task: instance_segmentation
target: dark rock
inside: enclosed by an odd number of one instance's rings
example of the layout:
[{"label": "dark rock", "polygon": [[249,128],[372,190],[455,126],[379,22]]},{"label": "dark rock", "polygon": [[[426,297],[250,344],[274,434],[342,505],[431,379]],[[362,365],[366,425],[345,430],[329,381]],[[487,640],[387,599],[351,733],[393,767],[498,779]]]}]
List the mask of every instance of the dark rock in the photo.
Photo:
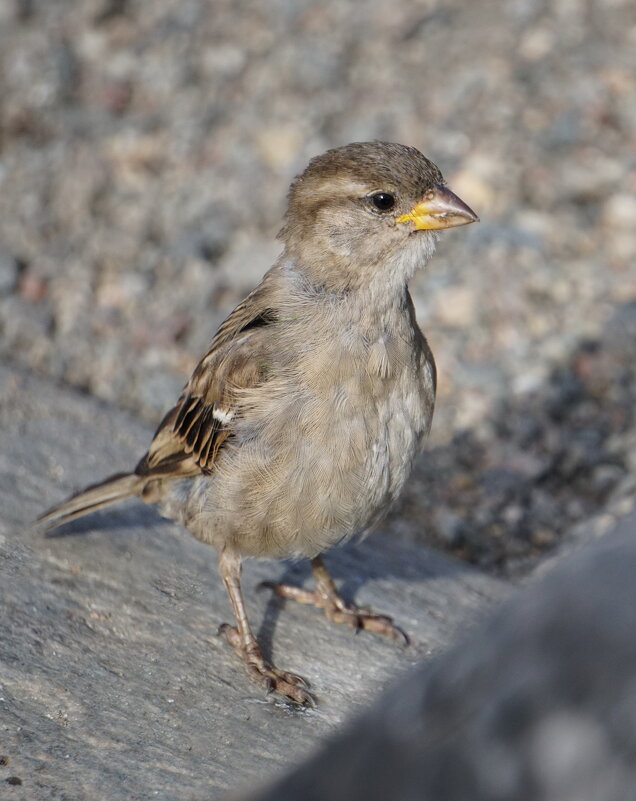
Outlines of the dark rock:
[{"label": "dark rock", "polygon": [[253,794],[252,801],[409,801],[420,800],[471,801],[626,801],[636,798],[636,700],[633,689],[636,666],[636,539],[636,514],[626,535],[609,536],[603,544],[589,547],[554,570],[545,580],[516,597],[460,645],[431,664],[420,666],[311,760],[264,793]]}]

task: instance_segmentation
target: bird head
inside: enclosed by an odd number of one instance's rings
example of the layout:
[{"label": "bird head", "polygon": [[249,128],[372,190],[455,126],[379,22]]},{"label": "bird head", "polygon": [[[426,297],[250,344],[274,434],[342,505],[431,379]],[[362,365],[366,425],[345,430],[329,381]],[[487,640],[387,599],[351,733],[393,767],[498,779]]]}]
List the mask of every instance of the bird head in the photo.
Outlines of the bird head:
[{"label": "bird head", "polygon": [[335,291],[354,289],[376,282],[403,287],[418,267],[422,267],[434,252],[437,231],[478,221],[477,215],[447,187],[437,166],[414,148],[395,143],[367,142],[351,144],[331,150],[311,160],[304,172],[295,179],[290,188],[285,225],[279,236],[285,244],[286,256],[314,283]]}]

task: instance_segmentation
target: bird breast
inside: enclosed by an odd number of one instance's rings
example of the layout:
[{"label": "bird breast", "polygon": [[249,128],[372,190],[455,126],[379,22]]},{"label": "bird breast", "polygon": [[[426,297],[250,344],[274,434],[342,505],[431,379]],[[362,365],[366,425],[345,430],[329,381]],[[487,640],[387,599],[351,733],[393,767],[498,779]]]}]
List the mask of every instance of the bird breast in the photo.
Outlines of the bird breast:
[{"label": "bird breast", "polygon": [[[189,491],[187,528],[200,538],[220,547],[229,543],[246,555],[277,557],[312,556],[372,526],[400,492],[431,423],[434,399],[433,367],[424,353],[403,337],[382,334],[355,338],[343,328],[339,334],[315,338],[305,337],[303,346],[295,348],[295,359],[279,365],[279,373],[249,399],[235,421],[235,435],[221,451],[214,474],[193,479]],[[294,352],[286,346],[283,353]]]}]

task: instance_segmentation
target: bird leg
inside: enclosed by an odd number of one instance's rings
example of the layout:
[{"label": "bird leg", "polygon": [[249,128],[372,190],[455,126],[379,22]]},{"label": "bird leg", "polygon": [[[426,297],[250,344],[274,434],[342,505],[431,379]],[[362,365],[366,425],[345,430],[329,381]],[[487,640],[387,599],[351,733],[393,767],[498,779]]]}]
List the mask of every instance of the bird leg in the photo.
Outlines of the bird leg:
[{"label": "bird leg", "polygon": [[313,707],[316,703],[313,697],[307,690],[307,684],[302,678],[292,673],[276,668],[265,660],[250,626],[240,585],[241,559],[237,552],[229,548],[225,548],[220,553],[218,559],[220,574],[229,596],[233,608],[236,626],[225,623],[219,627],[219,633],[223,634],[228,642],[245,663],[250,678],[267,689],[268,693],[275,691],[286,696],[296,703]]},{"label": "bird leg", "polygon": [[408,646],[409,640],[407,634],[394,624],[391,618],[345,602],[338,590],[321,557],[317,556],[311,560],[312,572],[316,582],[316,588],[313,592],[293,585],[271,582],[264,582],[259,586],[269,588],[280,597],[316,606],[323,609],[328,619],[333,622],[346,624],[357,630],[364,629],[385,635],[397,639],[402,639]]}]

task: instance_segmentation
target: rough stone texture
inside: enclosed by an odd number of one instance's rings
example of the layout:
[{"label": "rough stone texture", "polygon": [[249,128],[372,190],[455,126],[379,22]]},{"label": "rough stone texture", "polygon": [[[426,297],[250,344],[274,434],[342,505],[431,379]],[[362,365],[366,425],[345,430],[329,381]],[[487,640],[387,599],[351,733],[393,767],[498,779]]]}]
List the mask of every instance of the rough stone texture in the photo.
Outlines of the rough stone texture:
[{"label": "rough stone texture", "polygon": [[57,536],[45,537],[28,526],[37,514],[72,490],[135,463],[152,432],[116,409],[15,368],[0,368],[0,748],[0,798],[39,801],[65,799],[186,801],[218,797],[221,790],[259,784],[279,768],[297,763],[351,713],[367,704],[389,680],[414,662],[446,648],[457,632],[492,601],[508,594],[505,585],[434,551],[393,542],[378,534],[362,544],[335,551],[327,559],[347,595],[392,615],[414,637],[409,650],[369,634],[356,635],[328,623],[317,610],[280,602],[254,590],[257,581],[282,576],[305,579],[304,567],[252,562],[246,566],[244,585],[253,622],[266,651],[280,664],[308,677],[320,701],[317,711],[299,712],[264,694],[248,680],[235,656],[215,634],[218,624],[229,617],[229,604],[214,570],[214,552],[141,504],[131,503],[69,525]]},{"label": "rough stone texture", "polygon": [[636,638],[636,513],[600,545],[589,547],[562,563],[540,583],[534,585],[508,603],[458,645],[432,663],[423,664],[330,743],[322,753],[253,801],[429,801],[630,801],[636,798]]},{"label": "rough stone texture", "polygon": [[[419,0],[354,2],[227,0],[8,0],[0,5],[0,355],[156,422],[176,395],[219,321],[272,264],[287,184],[312,154],[355,139],[388,138],[416,145],[439,163],[451,185],[480,213],[482,223],[442,237],[436,259],[412,286],[419,317],[439,362],[440,388],[430,450],[419,463],[403,502],[383,528],[388,536],[332,557],[349,590],[368,598],[417,633],[417,646],[405,655],[371,637],[351,638],[329,626],[312,610],[281,606],[251,592],[255,581],[285,568],[252,564],[246,575],[250,606],[266,643],[315,681],[323,705],[315,715],[297,716],[261,700],[213,632],[229,611],[212,568],[213,554],[140,506],[95,517],[74,536],[45,540],[23,530],[24,523],[66,492],[134,462],[150,433],[122,413],[13,369],[1,372],[1,591],[18,610],[0,623],[0,650],[24,656],[23,663],[2,662],[0,676],[24,681],[11,709],[23,719],[23,745],[0,758],[0,798],[57,797],[154,797],[155,782],[184,782],[170,797],[199,800],[225,768],[206,770],[252,717],[251,776],[295,759],[416,654],[444,649],[471,608],[503,587],[428,550],[414,551],[407,542],[434,543],[498,576],[543,571],[546,553],[599,538],[633,507],[636,496],[636,161],[636,30],[632,0],[510,0]],[[334,686],[338,656],[352,673],[350,685]],[[184,686],[186,714],[169,719]],[[1,783],[13,776],[25,778],[25,785]],[[222,708],[200,698],[227,699]],[[188,741],[183,726],[199,733]]]}]

